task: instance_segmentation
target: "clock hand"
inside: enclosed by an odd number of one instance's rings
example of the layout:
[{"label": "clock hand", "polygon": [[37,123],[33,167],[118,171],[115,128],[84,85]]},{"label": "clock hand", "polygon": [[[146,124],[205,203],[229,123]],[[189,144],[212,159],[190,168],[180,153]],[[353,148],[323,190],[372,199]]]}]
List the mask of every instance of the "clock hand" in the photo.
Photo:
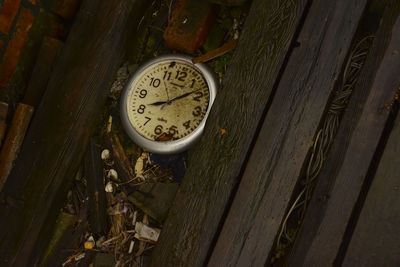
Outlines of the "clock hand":
[{"label": "clock hand", "polygon": [[160,101],[156,102],[149,104],[148,105],[158,106],[161,105],[168,103],[170,101]]},{"label": "clock hand", "polygon": [[197,90],[192,91],[179,96],[174,98],[169,101],[168,100],[168,104],[169,104],[177,100],[188,96],[200,90],[201,89],[197,89]]},{"label": "clock hand", "polygon": [[197,89],[197,90],[192,91],[179,96],[172,99],[168,101],[160,101],[148,104],[149,105],[157,106],[161,105],[170,104],[175,101],[182,98],[186,97],[200,90],[201,89]]},{"label": "clock hand", "polygon": [[167,101],[170,101],[167,87],[165,81],[163,80],[164,87],[166,91],[167,97]]},{"label": "clock hand", "polygon": [[149,105],[156,106],[163,105],[169,103],[170,103],[170,101],[167,87],[165,81],[163,80],[165,90],[166,90],[167,97],[167,101],[160,101],[148,104]]}]

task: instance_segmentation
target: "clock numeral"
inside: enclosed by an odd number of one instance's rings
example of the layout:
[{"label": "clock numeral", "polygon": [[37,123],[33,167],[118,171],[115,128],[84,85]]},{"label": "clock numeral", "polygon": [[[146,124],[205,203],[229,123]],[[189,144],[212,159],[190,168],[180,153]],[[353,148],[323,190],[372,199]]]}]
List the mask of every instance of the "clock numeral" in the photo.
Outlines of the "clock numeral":
[{"label": "clock numeral", "polygon": [[141,98],[145,98],[147,95],[147,90],[143,89],[139,92],[139,97]]},{"label": "clock numeral", "polygon": [[161,83],[160,79],[156,78],[155,80],[155,78],[151,78],[150,82],[150,86],[157,87],[155,88],[159,87],[160,83]]},{"label": "clock numeral", "polygon": [[147,121],[143,124],[144,126],[152,119],[146,116],[145,118]]},{"label": "clock numeral", "polygon": [[194,79],[192,79],[192,82],[190,88],[193,88],[196,80]]},{"label": "clock numeral", "polygon": [[190,120],[189,120],[185,122],[184,121],[183,126],[185,126],[186,129],[189,129],[190,127]]},{"label": "clock numeral", "polygon": [[178,79],[180,81],[185,81],[185,79],[187,76],[187,72],[181,71],[183,72],[177,71],[175,79]]},{"label": "clock numeral", "polygon": [[199,91],[197,92],[195,92],[196,97],[195,95],[193,98],[193,100],[200,102],[201,101],[200,98],[203,97],[203,93]]},{"label": "clock numeral", "polygon": [[171,72],[165,71],[164,72],[163,80],[168,79],[166,80],[170,80],[171,74]]},{"label": "clock numeral", "polygon": [[200,106],[196,106],[198,107],[195,107],[194,112],[193,110],[192,114],[197,117],[198,116],[200,115],[202,110]]},{"label": "clock numeral", "polygon": [[163,128],[162,125],[157,125],[154,130],[154,133],[158,135],[162,133]]},{"label": "clock numeral", "polygon": [[171,135],[175,135],[174,134],[178,133],[177,127],[173,125],[169,128],[169,132],[167,132]]},{"label": "clock numeral", "polygon": [[143,114],[145,110],[145,105],[140,105],[137,111],[139,114]]}]

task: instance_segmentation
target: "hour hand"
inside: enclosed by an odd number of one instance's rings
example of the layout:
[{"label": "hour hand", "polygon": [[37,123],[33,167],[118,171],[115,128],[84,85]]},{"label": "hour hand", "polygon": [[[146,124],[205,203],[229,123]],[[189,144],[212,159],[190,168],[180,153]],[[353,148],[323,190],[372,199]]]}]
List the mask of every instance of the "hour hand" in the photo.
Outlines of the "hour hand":
[{"label": "hour hand", "polygon": [[158,106],[161,105],[168,103],[167,101],[157,101],[159,102],[155,102],[148,105]]}]

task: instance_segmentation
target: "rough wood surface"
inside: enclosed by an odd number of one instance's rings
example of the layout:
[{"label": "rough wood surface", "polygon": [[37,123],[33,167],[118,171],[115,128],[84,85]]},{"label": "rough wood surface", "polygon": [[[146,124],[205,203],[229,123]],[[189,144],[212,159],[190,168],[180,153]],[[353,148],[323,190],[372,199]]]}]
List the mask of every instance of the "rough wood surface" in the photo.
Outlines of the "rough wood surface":
[{"label": "rough wood surface", "polygon": [[[321,173],[296,243],[295,247],[289,260],[291,264],[302,266],[317,266],[334,264],[344,236],[348,222],[375,153],[379,141],[389,115],[389,111],[384,109],[385,105],[390,104],[399,84],[400,70],[399,53],[395,53],[394,49],[399,47],[399,24],[392,26],[399,13],[399,4],[389,8],[391,14],[385,14],[359,79],[344,115],[337,134]],[[395,36],[392,37],[392,29],[396,29]]]},{"label": "rough wood surface", "polygon": [[90,136],[93,132],[107,93],[112,83],[124,53],[127,36],[136,26],[142,16],[141,9],[149,3],[144,0],[110,0],[106,1],[84,0],[68,37],[58,57],[44,97],[34,117],[30,128],[25,139],[19,156],[1,195],[0,214],[0,229],[8,229],[0,232],[1,266],[33,266],[42,253],[49,237],[60,208],[63,204],[68,187],[82,159]]},{"label": "rough wood surface", "polygon": [[6,132],[7,124],[6,120],[7,118],[8,108],[8,104],[4,102],[0,102],[0,147],[1,147],[3,140],[4,137]]},{"label": "rough wood surface", "polygon": [[102,150],[99,144],[95,138],[92,138],[90,141],[87,152],[85,158],[85,175],[87,182],[87,189],[89,200],[89,221],[90,227],[92,232],[96,234],[104,234],[108,229],[107,199],[106,198],[104,181],[103,174],[103,162],[101,158],[101,154]]},{"label": "rough wood surface", "polygon": [[354,1],[340,0],[336,1],[324,0],[312,4],[298,39],[300,46],[293,51],[279,85],[270,109],[267,114],[245,170],[240,184],[209,262],[209,266],[264,266],[267,260],[293,193],[294,188],[302,172],[302,168],[312,144],[330,97],[343,67],[348,50],[367,1],[363,0]]},{"label": "rough wood surface", "polygon": [[30,122],[33,114],[34,108],[31,106],[19,103],[13,117],[7,136],[1,150],[0,155],[0,191],[1,191],[13,167],[14,162],[17,157]]},{"label": "rough wood surface", "polygon": [[[345,257],[343,266],[400,266],[400,178],[399,174],[400,158],[400,116],[397,116],[396,122],[390,136],[381,159],[375,176],[363,207]],[[400,23],[397,28],[400,29]]]},{"label": "rough wood surface", "polygon": [[[193,164],[189,165],[168,217],[165,223],[158,243],[151,258],[150,266],[200,266],[205,263],[209,247],[216,235],[232,192],[238,181],[241,169],[263,113],[271,94],[273,88],[306,5],[306,1],[276,0],[254,0],[252,5],[235,52],[224,79],[223,88],[219,90],[214,106],[208,119],[205,131],[198,145],[190,151],[189,158]],[[222,135],[220,130],[225,129],[226,133]]]},{"label": "rough wood surface", "polygon": [[35,66],[32,73],[27,90],[26,90],[24,98],[23,103],[30,105],[36,108],[38,107],[46,88],[53,68],[53,64],[58,52],[63,44],[60,40],[49,37],[44,37],[36,62]]}]

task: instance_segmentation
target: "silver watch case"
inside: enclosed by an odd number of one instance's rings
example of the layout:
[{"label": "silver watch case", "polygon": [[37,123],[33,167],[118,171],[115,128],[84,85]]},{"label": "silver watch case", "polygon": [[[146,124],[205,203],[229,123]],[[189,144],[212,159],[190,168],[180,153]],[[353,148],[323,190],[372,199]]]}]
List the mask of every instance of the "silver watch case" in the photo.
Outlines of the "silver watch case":
[{"label": "silver watch case", "polygon": [[[121,120],[124,128],[129,137],[138,145],[148,152],[160,154],[175,154],[188,149],[196,143],[204,130],[205,124],[217,93],[217,81],[215,76],[211,69],[206,65],[202,63],[193,64],[191,57],[185,55],[173,54],[156,57],[141,66],[129,80],[122,93],[120,103]],[[127,107],[128,95],[133,83],[143,71],[152,65],[165,61],[171,61],[169,60],[179,61],[191,64],[193,68],[197,69],[204,77],[207,83],[209,90],[209,102],[206,114],[196,129],[188,135],[180,139],[171,141],[156,141],[148,139],[139,134],[129,121]]]}]

